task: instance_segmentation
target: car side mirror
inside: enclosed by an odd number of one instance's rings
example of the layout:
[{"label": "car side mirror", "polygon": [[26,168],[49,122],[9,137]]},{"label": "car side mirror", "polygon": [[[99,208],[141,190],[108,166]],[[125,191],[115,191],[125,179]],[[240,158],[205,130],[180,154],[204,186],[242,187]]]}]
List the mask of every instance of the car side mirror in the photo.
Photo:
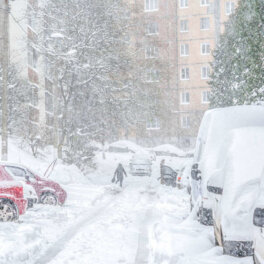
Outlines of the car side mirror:
[{"label": "car side mirror", "polygon": [[254,212],[253,220],[253,224],[256,226],[260,227],[264,227],[264,209],[262,208],[256,208]]},{"label": "car side mirror", "polygon": [[27,182],[30,182],[30,178],[29,175],[25,175],[25,178]]},{"label": "car side mirror", "polygon": [[198,164],[196,163],[194,164],[193,164],[191,172],[191,176],[193,180],[197,180],[195,181],[201,180],[201,175],[200,177],[201,172],[198,168]]}]

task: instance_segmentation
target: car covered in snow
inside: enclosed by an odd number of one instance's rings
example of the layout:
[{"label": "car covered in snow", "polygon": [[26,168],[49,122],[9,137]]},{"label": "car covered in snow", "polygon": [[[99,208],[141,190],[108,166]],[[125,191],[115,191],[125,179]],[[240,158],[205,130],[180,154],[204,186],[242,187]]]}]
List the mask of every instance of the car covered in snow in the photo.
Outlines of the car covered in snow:
[{"label": "car covered in snow", "polygon": [[162,144],[164,145],[160,145],[153,148],[153,150],[156,154],[157,156],[161,156],[178,157],[185,157],[186,155],[186,153],[182,150],[178,148],[175,146],[168,144]]},{"label": "car covered in snow", "polygon": [[141,153],[141,152],[135,154],[130,161],[129,168],[130,166],[130,173],[134,176],[151,176],[152,170],[152,163],[148,155],[145,155],[145,153]]},{"label": "car covered in snow", "polygon": [[121,140],[119,141],[114,142],[110,144],[109,145],[108,150],[109,152],[120,153],[135,153],[143,150],[143,148],[135,143],[131,141],[125,140]]},{"label": "car covered in snow", "polygon": [[30,169],[20,164],[13,163],[9,163],[1,162],[0,164],[4,167],[6,171],[10,171],[16,178],[16,179],[20,179],[33,187],[38,197],[38,202],[45,204],[54,205],[58,205],[56,204],[63,205],[65,202],[67,197],[67,193],[66,192],[59,184],[55,182],[41,177]]},{"label": "car covered in snow", "polygon": [[207,187],[213,202],[213,209],[214,231],[216,244],[221,245],[225,254],[241,257],[249,256],[253,255],[253,229],[252,218],[255,202],[258,194],[260,178],[263,170],[264,144],[264,127],[249,127],[231,130],[227,135],[220,150],[217,162],[217,168],[208,181]]},{"label": "car covered in snow", "polygon": [[191,174],[191,207],[196,208],[200,223],[207,225],[213,225],[212,212],[212,208],[213,202],[208,195],[207,184],[208,180],[216,169],[216,162],[219,156],[219,151],[225,140],[226,135],[233,129],[242,127],[259,126],[264,126],[264,107],[260,106],[235,106],[223,108],[215,109],[206,111],[202,120],[199,130],[197,138]]},{"label": "car covered in snow", "polygon": [[254,231],[254,246],[253,244],[254,250],[254,260],[256,264],[260,264],[264,263],[264,170],[262,173],[259,191],[257,200],[255,204],[253,217]]},{"label": "car covered in snow", "polygon": [[27,206],[27,201],[24,197],[23,191],[23,187],[21,183],[14,181],[14,180],[5,170],[3,166],[0,166],[0,222],[4,222],[17,220],[19,217],[19,215],[24,214],[26,210]]}]

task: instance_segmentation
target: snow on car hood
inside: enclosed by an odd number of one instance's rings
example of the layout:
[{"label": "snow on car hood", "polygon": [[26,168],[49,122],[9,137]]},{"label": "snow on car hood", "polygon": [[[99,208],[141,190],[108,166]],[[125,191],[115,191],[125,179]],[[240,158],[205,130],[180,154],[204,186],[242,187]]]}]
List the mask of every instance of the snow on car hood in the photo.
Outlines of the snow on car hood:
[{"label": "snow on car hood", "polygon": [[231,240],[235,238],[241,240],[253,240],[252,236],[253,232],[248,231],[253,228],[252,219],[254,209],[254,205],[258,194],[260,178],[263,170],[264,144],[264,128],[256,127],[252,127],[250,128],[244,128],[236,129],[229,133],[226,140],[228,148],[226,152],[226,158],[222,157],[225,161],[223,164],[223,174],[224,178],[223,192],[221,206],[221,221],[224,234],[227,240]]}]

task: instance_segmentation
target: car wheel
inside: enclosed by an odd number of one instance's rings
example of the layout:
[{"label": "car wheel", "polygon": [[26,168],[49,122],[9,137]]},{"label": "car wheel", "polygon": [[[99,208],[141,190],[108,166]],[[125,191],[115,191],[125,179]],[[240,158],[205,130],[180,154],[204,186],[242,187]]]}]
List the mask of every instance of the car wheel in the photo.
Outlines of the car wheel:
[{"label": "car wheel", "polygon": [[15,206],[9,201],[7,200],[2,200],[0,203],[0,222],[4,222],[13,221],[17,219],[18,217],[18,213]]},{"label": "car wheel", "polygon": [[44,193],[41,197],[41,203],[49,205],[54,205],[54,206],[58,204],[58,200],[56,196],[54,194],[50,193]]}]

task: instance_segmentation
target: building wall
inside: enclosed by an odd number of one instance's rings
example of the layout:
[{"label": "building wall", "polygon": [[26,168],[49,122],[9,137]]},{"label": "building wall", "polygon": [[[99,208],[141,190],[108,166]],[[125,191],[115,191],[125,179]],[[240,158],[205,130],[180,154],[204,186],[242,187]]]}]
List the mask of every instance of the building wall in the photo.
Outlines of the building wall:
[{"label": "building wall", "polygon": [[[228,1],[224,0],[205,1],[201,0],[191,1],[187,1],[187,7],[181,7],[181,1],[179,0],[177,10],[178,29],[177,44],[179,52],[178,62],[179,68],[178,74],[179,82],[178,90],[179,92],[179,111],[177,114],[180,120],[181,133],[184,144],[188,143],[187,138],[193,139],[197,134],[201,119],[205,110],[207,110],[210,102],[204,101],[205,97],[205,92],[210,91],[210,87],[208,83],[209,78],[202,78],[202,67],[210,66],[210,64],[213,60],[212,52],[215,48],[220,34],[224,32],[224,22],[228,20],[229,15],[226,14],[226,6],[227,2],[232,2],[237,5],[237,0]],[[180,56],[181,44],[189,44],[189,52],[188,56]],[[189,80],[181,80],[182,68],[189,68]],[[210,47],[210,54],[202,54],[201,48],[203,43],[208,43]],[[181,32],[181,20],[188,20],[188,32]],[[209,20],[209,29],[201,29],[201,19],[208,18]],[[182,93],[189,93],[189,102],[182,102]],[[190,119],[189,120],[186,125],[186,119]]]},{"label": "building wall", "polygon": [[53,118],[54,114],[53,103],[53,92],[52,81],[47,81],[47,77],[52,78],[47,76],[45,56],[41,55],[39,51],[40,37],[40,29],[39,8],[42,3],[41,0],[16,0],[15,2],[11,1],[10,32],[10,59],[11,63],[15,63],[21,77],[28,81],[28,89],[30,89],[31,98],[29,104],[28,103],[30,125],[29,132],[33,136],[41,136],[42,140],[53,144]]}]

